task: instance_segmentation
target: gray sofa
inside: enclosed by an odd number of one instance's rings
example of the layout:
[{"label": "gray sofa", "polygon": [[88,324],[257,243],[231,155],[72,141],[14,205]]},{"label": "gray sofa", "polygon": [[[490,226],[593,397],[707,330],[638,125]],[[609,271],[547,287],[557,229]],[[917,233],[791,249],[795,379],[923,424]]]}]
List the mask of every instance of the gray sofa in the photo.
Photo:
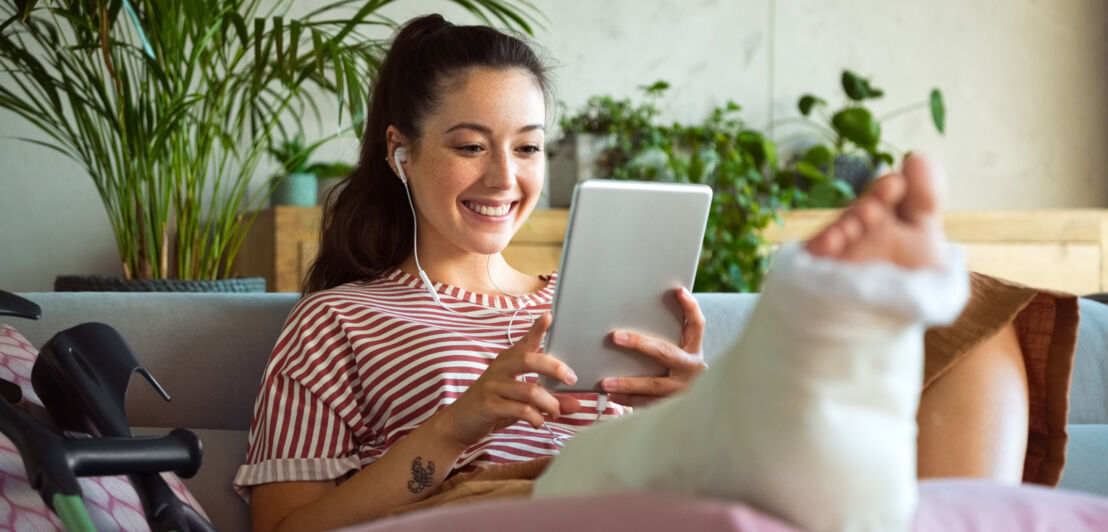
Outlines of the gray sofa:
[{"label": "gray sofa", "polygon": [[[248,507],[230,488],[234,471],[243,460],[254,400],[264,367],[285,318],[298,297],[294,294],[174,294],[34,293],[22,295],[42,305],[42,321],[5,318],[38,347],[60,330],[88,321],[104,322],[116,328],[173,398],[166,404],[143,379],[133,380],[128,397],[128,417],[138,432],[165,432],[171,428],[183,427],[194,430],[204,442],[204,464],[197,476],[185,481],[220,530],[248,530]],[[1108,305],[1082,299],[1078,350],[1071,393],[1070,438],[1061,487],[1108,496]],[[708,322],[704,349],[709,360],[729,344],[739,333],[757,297],[749,294],[697,294]]]}]

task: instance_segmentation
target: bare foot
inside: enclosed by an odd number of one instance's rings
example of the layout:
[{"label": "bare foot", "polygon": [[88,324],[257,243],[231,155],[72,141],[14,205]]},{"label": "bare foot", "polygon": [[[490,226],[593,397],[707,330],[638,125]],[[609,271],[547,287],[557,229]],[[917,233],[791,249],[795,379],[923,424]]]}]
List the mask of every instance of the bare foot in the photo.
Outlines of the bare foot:
[{"label": "bare foot", "polygon": [[920,155],[911,155],[904,162],[902,174],[891,174],[876,180],[870,190],[844,211],[841,216],[806,243],[806,250],[814,255],[853,262],[887,261],[906,268],[922,268],[941,265],[940,245],[942,241],[940,198],[945,184],[945,172],[938,162]]}]

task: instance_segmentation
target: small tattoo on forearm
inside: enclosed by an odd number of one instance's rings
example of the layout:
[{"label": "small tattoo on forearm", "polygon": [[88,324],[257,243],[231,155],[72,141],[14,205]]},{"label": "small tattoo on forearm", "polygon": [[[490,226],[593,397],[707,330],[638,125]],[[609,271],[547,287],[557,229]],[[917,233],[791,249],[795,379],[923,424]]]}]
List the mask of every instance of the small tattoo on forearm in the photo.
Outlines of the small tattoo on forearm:
[{"label": "small tattoo on forearm", "polygon": [[422,458],[418,456],[412,461],[411,469],[413,478],[407,484],[409,491],[413,493],[419,493],[432,485],[435,466],[432,461],[428,461],[427,466],[423,467]]}]

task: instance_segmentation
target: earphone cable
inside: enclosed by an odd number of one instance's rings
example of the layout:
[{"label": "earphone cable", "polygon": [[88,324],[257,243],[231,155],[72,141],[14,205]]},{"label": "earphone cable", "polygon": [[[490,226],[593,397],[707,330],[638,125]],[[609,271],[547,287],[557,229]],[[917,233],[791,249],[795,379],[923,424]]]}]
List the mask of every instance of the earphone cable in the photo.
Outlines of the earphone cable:
[{"label": "earphone cable", "polygon": [[486,269],[487,277],[491,285],[498,291],[502,294],[507,296],[517,298],[522,296],[519,294],[514,294],[506,291],[497,285],[491,273],[491,260],[493,256],[491,253],[487,258],[486,263]]},{"label": "earphone cable", "polygon": [[[413,220],[413,256],[419,276],[436,304],[450,312],[465,317],[469,317],[445,305],[440,299],[433,285],[420,265],[418,254],[418,221],[410,189],[406,180],[402,175],[403,170],[400,168],[401,160],[396,161],[401,175]],[[534,313],[528,309],[522,308],[504,310],[489,308],[485,310],[498,314],[512,313],[506,333],[508,348],[515,344],[512,339],[512,328],[517,315],[521,312],[525,312],[533,325],[535,320]],[[544,420],[543,426],[551,436],[554,444],[560,447],[565,445],[565,437],[557,434]],[[490,282],[501,293],[510,297],[520,297],[508,293],[499,287],[493,279],[490,266],[492,255],[488,256],[486,263],[486,272]],[[468,338],[472,341],[488,345],[501,346],[474,338]]]}]

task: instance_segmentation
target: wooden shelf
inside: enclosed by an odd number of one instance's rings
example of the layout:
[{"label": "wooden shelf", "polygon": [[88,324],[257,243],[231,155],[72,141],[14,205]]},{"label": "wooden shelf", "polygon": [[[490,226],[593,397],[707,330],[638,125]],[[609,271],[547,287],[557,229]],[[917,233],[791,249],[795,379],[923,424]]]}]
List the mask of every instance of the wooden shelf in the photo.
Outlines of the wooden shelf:
[{"label": "wooden shelf", "polygon": [[[239,277],[261,276],[267,279],[267,290],[279,292],[297,292],[307,271],[318,252],[321,212],[320,207],[277,206],[260,211],[246,238],[235,261],[234,272]],[[522,271],[536,275],[553,272],[558,267],[568,211],[562,209],[535,211],[503,253],[509,262]]]},{"label": "wooden shelf", "polygon": [[[1034,286],[1082,294],[1108,291],[1108,209],[1053,209],[1049,210],[949,212],[944,216],[944,228],[949,238],[965,245],[970,269]],[[319,207],[273,207],[260,213],[239,254],[235,269],[241,276],[258,275],[266,277],[269,291],[297,292],[301,281],[317,252],[320,215]],[[548,273],[558,268],[568,216],[568,209],[536,210],[504,251],[505,259],[519,270],[531,274]],[[774,244],[807,238],[837,215],[838,210],[805,210],[783,214],[783,225],[771,225],[766,232],[767,239]]]},{"label": "wooden shelf", "polygon": [[559,268],[569,209],[550,209],[548,210],[536,210],[516,234],[510,244],[503,252],[506,261],[519,271],[533,275],[548,274]]},{"label": "wooden shelf", "polygon": [[300,284],[318,251],[321,216],[321,207],[275,206],[259,212],[239,251],[233,270],[240,277],[259,276],[266,277],[267,291],[284,292],[299,292]]},{"label": "wooden shelf", "polygon": [[[964,245],[969,269],[1033,286],[1070,292],[1080,295],[1108,291],[1108,209],[1045,209],[1013,211],[975,211],[949,212],[944,215],[944,231],[951,240]],[[783,224],[770,226],[766,232],[767,239],[777,244],[787,241],[806,239],[838,215],[838,210],[806,210],[788,213],[782,216]]]}]

